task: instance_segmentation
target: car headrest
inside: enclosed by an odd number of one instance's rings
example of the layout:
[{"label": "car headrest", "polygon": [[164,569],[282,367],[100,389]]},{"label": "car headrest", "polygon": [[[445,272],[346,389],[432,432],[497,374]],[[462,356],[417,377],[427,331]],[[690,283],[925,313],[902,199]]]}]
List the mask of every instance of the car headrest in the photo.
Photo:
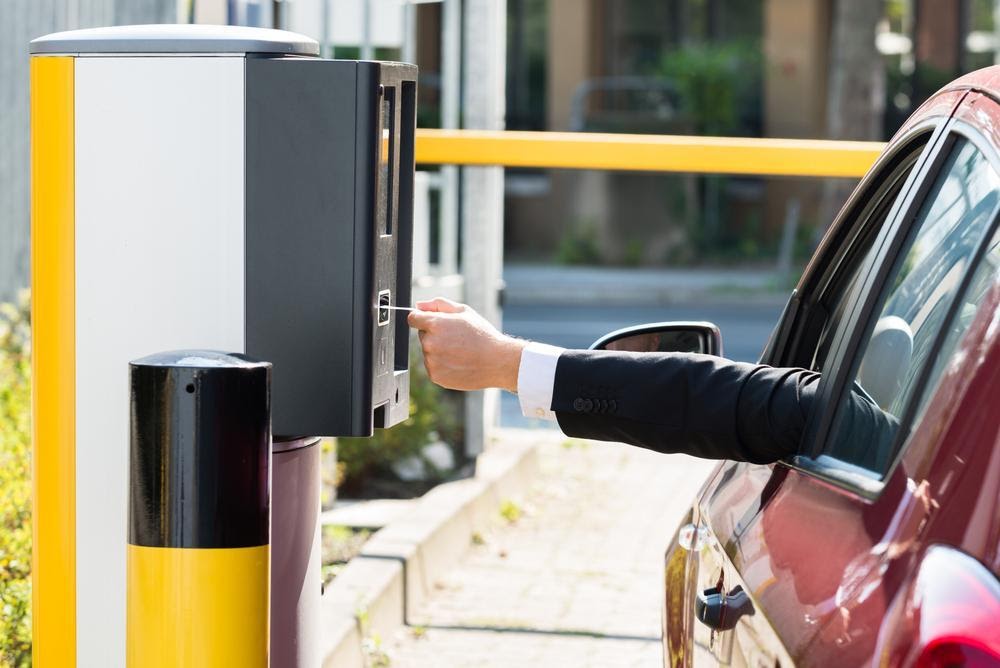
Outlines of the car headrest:
[{"label": "car headrest", "polygon": [[899,393],[908,372],[913,346],[913,335],[908,323],[898,316],[884,316],[876,324],[860,367],[858,381],[862,386],[883,410],[888,410]]}]

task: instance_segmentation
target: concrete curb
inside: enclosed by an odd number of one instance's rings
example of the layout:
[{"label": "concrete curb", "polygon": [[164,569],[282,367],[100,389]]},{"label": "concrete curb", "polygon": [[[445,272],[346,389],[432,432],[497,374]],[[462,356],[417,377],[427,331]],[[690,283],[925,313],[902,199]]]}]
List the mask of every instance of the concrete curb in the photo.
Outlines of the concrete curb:
[{"label": "concrete curb", "polygon": [[478,457],[476,477],[439,485],[423,496],[412,511],[375,533],[365,545],[360,555],[349,562],[323,595],[321,611],[321,650],[325,668],[363,668],[366,663],[366,642],[372,637],[389,638],[434,588],[434,583],[469,549],[472,533],[493,518],[504,500],[523,496],[538,470],[537,447],[545,438],[528,430],[503,430],[503,436],[493,448]]}]

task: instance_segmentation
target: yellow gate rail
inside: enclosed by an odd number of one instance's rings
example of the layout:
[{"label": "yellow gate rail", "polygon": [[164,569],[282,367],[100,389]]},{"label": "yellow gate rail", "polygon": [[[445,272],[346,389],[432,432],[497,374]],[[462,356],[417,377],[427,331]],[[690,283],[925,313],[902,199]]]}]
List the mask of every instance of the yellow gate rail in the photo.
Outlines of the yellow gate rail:
[{"label": "yellow gate rail", "polygon": [[815,177],[861,177],[866,173],[884,147],[883,143],[843,141],[585,133],[419,129],[416,134],[416,163],[421,164],[485,165],[545,168],[641,171]]}]

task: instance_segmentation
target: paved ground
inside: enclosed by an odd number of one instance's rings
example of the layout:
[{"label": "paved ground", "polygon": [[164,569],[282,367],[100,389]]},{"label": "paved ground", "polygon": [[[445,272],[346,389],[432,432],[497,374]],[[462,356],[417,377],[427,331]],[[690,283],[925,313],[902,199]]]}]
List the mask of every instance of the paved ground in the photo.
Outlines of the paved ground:
[{"label": "paved ground", "polygon": [[[570,442],[553,431],[553,443],[541,451],[541,474],[527,498],[505,508],[508,520],[498,511],[494,526],[471,538],[469,553],[422,608],[413,612],[410,626],[385,643],[392,666],[449,668],[462,666],[549,667],[660,666],[660,609],[663,551],[692,497],[712,467],[711,463],[682,456],[665,456],[622,445]],[[522,516],[509,522],[519,509]]]}]

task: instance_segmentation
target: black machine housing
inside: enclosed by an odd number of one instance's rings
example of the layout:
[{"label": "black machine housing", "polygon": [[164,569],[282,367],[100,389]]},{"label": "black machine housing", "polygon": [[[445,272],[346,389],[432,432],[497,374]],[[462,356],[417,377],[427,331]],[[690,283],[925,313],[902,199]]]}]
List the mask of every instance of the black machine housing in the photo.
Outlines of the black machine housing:
[{"label": "black machine housing", "polygon": [[405,420],[409,414],[409,332],[405,317],[377,305],[410,306],[412,247],[414,148],[417,67],[408,64],[287,57],[246,57],[246,199],[244,247],[246,266],[246,355],[273,363],[272,396],[273,433],[278,436],[371,436],[374,427],[386,428]]}]

